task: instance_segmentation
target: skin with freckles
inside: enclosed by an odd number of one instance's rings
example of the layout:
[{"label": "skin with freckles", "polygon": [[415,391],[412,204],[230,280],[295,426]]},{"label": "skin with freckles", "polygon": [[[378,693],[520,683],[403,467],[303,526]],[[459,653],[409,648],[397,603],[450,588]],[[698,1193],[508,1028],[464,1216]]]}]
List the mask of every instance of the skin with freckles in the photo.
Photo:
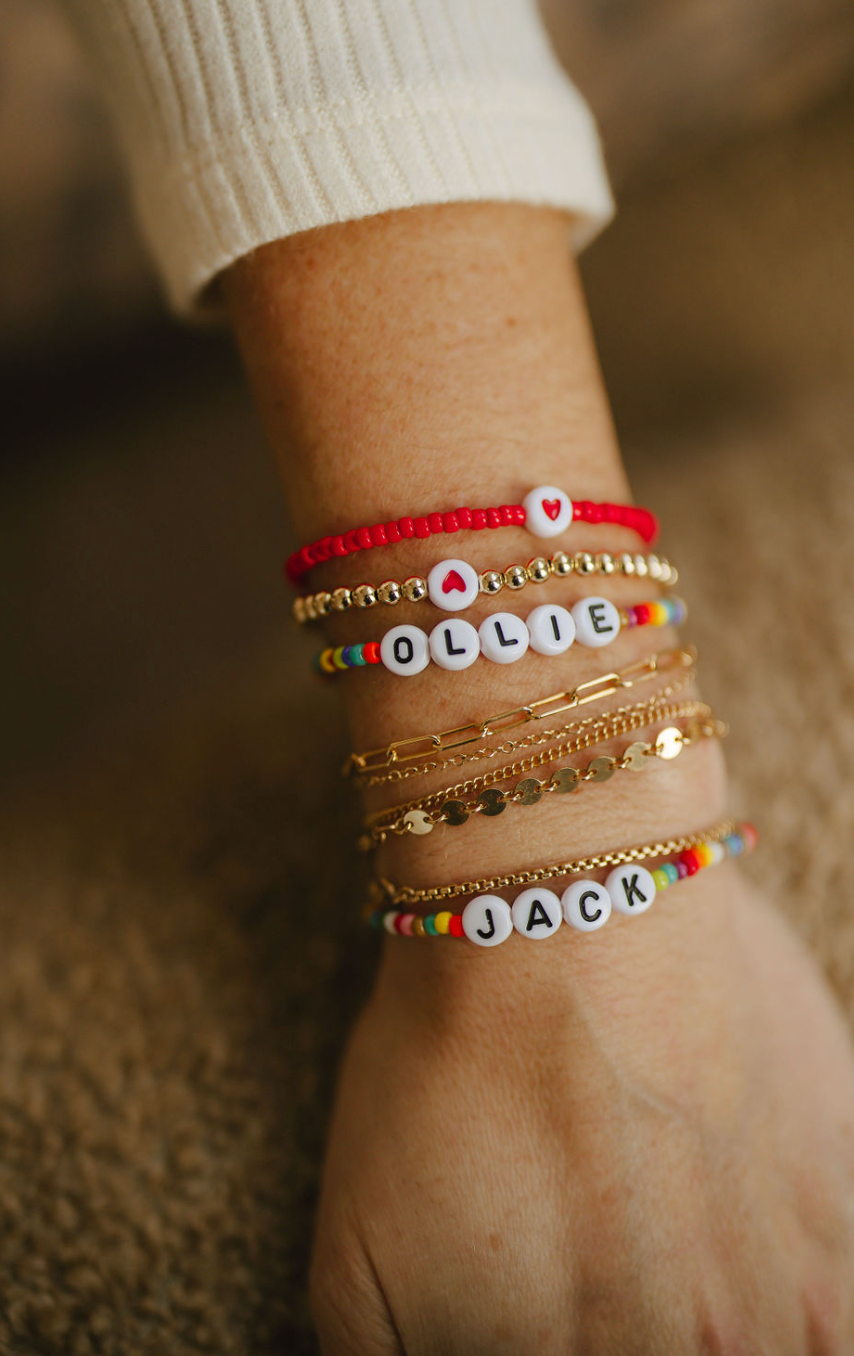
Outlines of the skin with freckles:
[{"label": "skin with freckles", "polygon": [[[769,904],[730,861],[673,887],[640,919],[619,917],[589,936],[564,928],[540,947],[517,936],[489,951],[456,940],[387,938],[375,986],[345,1052],[330,1137],[313,1263],[313,1306],[327,1356],[584,1354],[764,1353],[775,1356],[854,1352],[854,1063],[846,1030],[814,965]],[[630,500],[561,215],[521,205],[458,205],[409,211],[326,229],[262,248],[225,275],[224,292],[301,539],[367,522],[451,507],[519,502],[533,485],[557,485],[579,498]],[[394,839],[377,861],[382,874],[417,885],[486,875],[697,830],[727,811],[721,749],[708,740],[667,765],[419,839]],[[673,632],[636,629],[599,653],[576,646],[558,659],[529,654],[520,663],[399,678],[379,669],[341,675],[356,749],[512,707],[675,644]],[[579,525],[547,547],[517,527],[398,545],[317,568],[312,589],[425,572],[440,557],[462,557],[479,570],[565,549],[638,550],[630,532]],[[392,623],[377,610],[331,618],[318,646],[372,638]],[[654,596],[649,581],[603,579],[594,589],[624,605]],[[480,598],[469,616],[475,623],[496,607],[525,614],[533,602],[503,594],[499,604]],[[592,590],[576,581],[541,586],[567,606]],[[370,792],[370,809],[409,797],[412,783]],[[457,780],[457,772],[418,779],[419,792]],[[390,614],[425,627],[423,611]],[[651,696],[651,684],[621,700]]]}]

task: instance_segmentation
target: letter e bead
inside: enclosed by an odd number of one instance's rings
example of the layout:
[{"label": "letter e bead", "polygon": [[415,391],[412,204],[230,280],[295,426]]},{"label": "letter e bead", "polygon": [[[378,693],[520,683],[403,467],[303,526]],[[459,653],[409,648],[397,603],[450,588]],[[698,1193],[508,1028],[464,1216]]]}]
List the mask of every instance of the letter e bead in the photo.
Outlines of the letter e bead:
[{"label": "letter e bead", "polygon": [[599,597],[588,597],[575,604],[571,610],[576,629],[577,641],[584,646],[598,648],[609,644],[615,640],[621,629],[620,616],[618,610],[610,600]]},{"label": "letter e bead", "polygon": [[605,882],[605,887],[610,897],[614,909],[623,914],[638,914],[646,911],[653,903],[656,893],[656,888],[652,875],[644,867],[630,863],[618,867],[609,874]]},{"label": "letter e bead", "polygon": [[501,897],[487,895],[474,896],[462,911],[462,924],[463,932],[469,940],[482,947],[492,947],[504,942],[514,930],[510,907]]}]

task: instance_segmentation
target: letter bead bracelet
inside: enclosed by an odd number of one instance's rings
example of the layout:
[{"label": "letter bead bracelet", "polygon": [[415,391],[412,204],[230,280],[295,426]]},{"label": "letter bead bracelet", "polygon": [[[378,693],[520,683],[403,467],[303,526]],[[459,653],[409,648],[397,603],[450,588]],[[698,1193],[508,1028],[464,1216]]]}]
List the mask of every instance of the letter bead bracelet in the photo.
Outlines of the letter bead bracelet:
[{"label": "letter bead bracelet", "polygon": [[565,578],[574,573],[584,578],[597,573],[607,576],[647,578],[668,587],[676,584],[679,572],[666,558],[653,554],[579,552],[572,555],[559,551],[549,558],[542,556],[532,558],[526,565],[512,564],[501,570],[490,569],[478,572],[467,562],[456,559],[442,560],[425,576],[410,576],[402,581],[388,579],[377,585],[362,583],[351,588],[341,587],[296,598],[293,603],[293,617],[300,624],[352,609],[368,609],[378,605],[395,606],[402,602],[429,602],[445,611],[457,611],[473,602],[478,595],[495,596],[504,589],[516,592],[527,585],[542,583],[552,578]]},{"label": "letter bead bracelet", "polygon": [[[614,911],[629,917],[646,912],[660,893],[684,879],[729,858],[752,852],[759,835],[749,822],[737,826],[728,820],[707,832],[680,839],[600,854],[528,872],[418,891],[378,882],[379,890],[404,905],[442,901],[465,893],[474,895],[459,914],[446,909],[421,915],[400,907],[370,908],[365,919],[374,929],[411,937],[447,936],[465,938],[479,946],[490,947],[506,942],[513,932],[529,940],[541,940],[554,934],[564,921],[577,931],[592,932],[604,926]],[[581,876],[612,867],[604,882],[583,878],[572,882],[560,896],[543,886],[543,881],[569,875]],[[527,885],[511,904],[491,891],[518,884]],[[654,858],[664,858],[652,872],[639,863]]]},{"label": "letter bead bracelet", "polygon": [[571,501],[563,491],[553,486],[542,486],[531,491],[521,504],[482,509],[461,508],[445,513],[435,513],[350,529],[344,533],[323,537],[293,553],[286,562],[285,571],[290,580],[295,584],[315,566],[333,558],[342,558],[357,552],[397,543],[414,538],[425,539],[437,534],[453,534],[461,530],[495,529],[507,526],[524,526],[535,536],[542,538],[560,535],[574,522],[620,525],[636,532],[645,543],[651,543],[658,534],[658,521],[649,510],[638,506],[586,501]]},{"label": "letter bead bracelet", "polygon": [[599,648],[612,643],[624,627],[680,625],[688,615],[685,603],[679,598],[657,600],[619,609],[605,597],[587,597],[568,609],[552,603],[538,606],[524,619],[507,611],[491,614],[477,628],[461,618],[447,618],[428,633],[407,623],[388,630],[381,640],[324,649],[314,659],[316,671],[332,674],[348,669],[380,664],[398,676],[413,676],[423,671],[432,661],[445,670],[459,671],[467,668],[481,657],[501,665],[520,660],[529,648],[544,656],[557,656],[566,652],[576,640],[584,647]]}]

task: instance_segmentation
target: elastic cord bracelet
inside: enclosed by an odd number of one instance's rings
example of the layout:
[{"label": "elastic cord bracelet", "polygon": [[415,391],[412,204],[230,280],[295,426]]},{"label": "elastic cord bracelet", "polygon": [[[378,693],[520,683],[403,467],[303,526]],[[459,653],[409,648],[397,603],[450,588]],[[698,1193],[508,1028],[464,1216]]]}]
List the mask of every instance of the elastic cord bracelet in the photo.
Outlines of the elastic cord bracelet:
[{"label": "elastic cord bracelet", "polygon": [[518,727],[546,720],[595,702],[661,675],[674,674],[674,678],[649,701],[657,701],[674,693],[695,676],[696,651],[691,647],[657,652],[618,671],[606,673],[578,685],[485,718],[471,720],[462,725],[437,733],[421,734],[397,740],[385,746],[360,753],[350,753],[341,774],[365,777],[363,785],[371,786],[433,771],[445,766],[472,762],[533,744],[562,737],[579,728],[577,723],[504,743],[500,746],[459,753],[461,749],[486,738],[501,736]]},{"label": "elastic cord bracelet", "polygon": [[[701,870],[753,850],[759,837],[752,824],[727,821],[704,833],[640,847],[614,851],[530,871],[425,890],[391,886],[388,882],[378,882],[378,893],[386,895],[386,905],[367,910],[366,921],[375,929],[406,936],[428,937],[439,936],[465,937],[480,946],[493,946],[506,941],[514,930],[526,939],[539,940],[553,934],[563,921],[580,931],[595,931],[607,922],[612,910],[628,915],[641,914],[650,907],[658,893]],[[546,880],[600,870],[613,867],[603,884],[591,879],[574,881],[559,897],[541,884]],[[461,913],[444,910],[421,915],[411,911],[410,905],[440,902],[461,895],[473,895]],[[511,904],[490,892],[516,885],[529,886]],[[639,863],[654,858],[666,858],[651,872]]]},{"label": "elastic cord bracelet", "polygon": [[430,602],[446,611],[456,611],[474,601],[477,595],[495,596],[504,589],[516,592],[527,585],[543,583],[552,578],[562,579],[574,574],[585,578],[595,574],[649,579],[669,588],[678,581],[678,570],[666,558],[651,554],[577,552],[573,556],[559,551],[550,557],[538,556],[528,561],[527,565],[513,564],[500,571],[492,569],[477,572],[470,564],[455,559],[438,562],[427,576],[411,576],[402,581],[388,579],[377,585],[362,583],[351,588],[341,587],[296,598],[292,604],[293,617],[300,624],[352,609],[369,609],[377,605],[396,606],[402,602]]},{"label": "elastic cord bracelet", "polygon": [[[417,803],[378,812],[368,818],[365,832],[358,841],[360,850],[369,850],[383,843],[389,835],[427,835],[441,825],[459,827],[477,815],[489,818],[502,814],[509,805],[531,807],[556,794],[564,796],[579,790],[585,783],[604,785],[616,772],[640,773],[650,767],[655,759],[671,761],[700,740],[726,737],[728,726],[714,717],[706,706],[703,717],[694,716],[682,727],[670,724],[658,732],[654,740],[633,742],[620,755],[597,755],[583,767],[565,766],[556,769],[547,780],[526,776],[508,790],[489,785],[467,800],[455,798],[446,791]],[[702,708],[702,703],[687,704]]]},{"label": "elastic cord bracelet", "polygon": [[645,626],[681,625],[687,615],[687,606],[679,597],[655,600],[620,609],[603,597],[589,597],[567,609],[554,603],[537,606],[524,620],[516,614],[504,612],[490,614],[477,628],[460,617],[446,618],[429,633],[407,623],[388,630],[381,640],[352,645],[326,648],[313,658],[316,671],[330,676],[349,669],[381,664],[392,673],[407,677],[419,674],[432,662],[449,671],[465,670],[480,657],[503,665],[520,660],[529,648],[547,657],[564,654],[576,640],[585,647],[600,648],[614,642],[621,629]]},{"label": "elastic cord bracelet", "polygon": [[417,538],[424,539],[441,533],[454,534],[461,530],[480,530],[523,525],[537,537],[556,536],[565,531],[572,522],[619,525],[635,531],[645,543],[652,543],[658,532],[658,521],[649,510],[638,506],[586,501],[570,501],[564,492],[553,486],[542,486],[531,491],[520,504],[481,509],[459,508],[450,512],[434,512],[415,517],[406,516],[389,522],[353,528],[341,534],[326,536],[302,547],[289,557],[285,566],[286,575],[295,584],[315,566],[334,558],[343,558],[358,552]]}]

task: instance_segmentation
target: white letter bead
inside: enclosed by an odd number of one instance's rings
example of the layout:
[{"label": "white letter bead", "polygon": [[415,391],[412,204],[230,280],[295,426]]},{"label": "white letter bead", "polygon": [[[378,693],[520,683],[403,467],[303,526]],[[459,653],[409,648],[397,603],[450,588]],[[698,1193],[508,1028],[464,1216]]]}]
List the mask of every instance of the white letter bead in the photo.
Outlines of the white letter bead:
[{"label": "white letter bead", "polygon": [[614,909],[623,914],[639,914],[646,911],[653,902],[656,894],[656,887],[650,872],[640,865],[627,864],[618,867],[609,874],[605,882],[605,887],[610,897]]},{"label": "white letter bead", "polygon": [[457,671],[468,668],[480,656],[480,642],[478,633],[474,626],[460,618],[448,618],[435,627],[430,633],[429,642],[430,653],[433,661],[443,669]]},{"label": "white letter bead", "polygon": [[440,562],[431,569],[427,577],[428,593],[431,603],[445,611],[459,611],[472,605],[479,593],[480,583],[478,574],[470,564],[459,559],[448,559]]},{"label": "white letter bead", "polygon": [[531,888],[522,892],[514,901],[511,912],[514,927],[519,934],[529,939],[541,939],[552,935],[562,922],[561,901],[551,890],[540,888]]},{"label": "white letter bead", "polygon": [[566,530],[573,521],[573,506],[566,494],[558,488],[551,486],[543,486],[532,490],[522,501],[526,514],[526,526],[533,535],[540,537],[550,537],[558,535]]},{"label": "white letter bead", "polygon": [[383,664],[393,673],[405,676],[413,675],[422,671],[430,661],[427,634],[419,628],[408,624],[403,624],[389,630],[383,637],[380,646],[380,656]]},{"label": "white letter bead", "polygon": [[508,664],[523,657],[529,646],[530,638],[527,627],[520,617],[514,614],[501,612],[493,614],[482,623],[478,631],[481,651],[486,658],[500,664]]},{"label": "white letter bead", "polygon": [[570,885],[564,892],[561,898],[564,920],[573,927],[584,932],[596,930],[605,925],[611,915],[612,907],[611,897],[603,884],[587,880],[579,880]]},{"label": "white letter bead", "polygon": [[536,607],[526,618],[526,625],[529,633],[531,648],[539,654],[553,656],[564,653],[574,642],[576,630],[574,621],[569,611],[559,605],[547,604]]},{"label": "white letter bead", "polygon": [[462,914],[462,926],[464,933],[469,940],[482,947],[492,947],[504,942],[513,932],[513,924],[510,907],[502,898],[488,894],[473,897],[464,908]]},{"label": "white letter bead", "polygon": [[576,637],[579,643],[585,646],[597,648],[604,646],[614,641],[622,628],[618,610],[611,601],[600,597],[588,597],[575,604],[571,610],[576,629]]}]

